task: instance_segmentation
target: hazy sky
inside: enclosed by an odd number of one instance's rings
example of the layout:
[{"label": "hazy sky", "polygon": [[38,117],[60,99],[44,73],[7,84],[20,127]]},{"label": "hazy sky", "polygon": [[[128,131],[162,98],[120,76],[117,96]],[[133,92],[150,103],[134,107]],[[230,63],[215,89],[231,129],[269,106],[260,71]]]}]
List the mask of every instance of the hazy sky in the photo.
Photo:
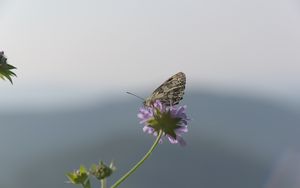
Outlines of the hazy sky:
[{"label": "hazy sky", "polygon": [[230,0],[225,1],[221,0],[200,1],[184,0],[119,0],[111,0],[107,1],[93,0],[78,1],[74,0],[0,0],[0,50],[4,51],[10,63],[18,67],[17,76],[12,87],[8,82],[0,82],[1,98],[1,106],[7,108],[8,105],[26,109],[28,105],[33,106],[62,105],[79,104],[107,97],[112,93],[123,96],[124,91],[140,92],[145,91],[150,92],[168,77],[179,71],[186,72],[188,79],[188,88],[205,89],[249,93],[291,102],[300,102],[300,2],[296,0],[250,0],[246,1]]}]

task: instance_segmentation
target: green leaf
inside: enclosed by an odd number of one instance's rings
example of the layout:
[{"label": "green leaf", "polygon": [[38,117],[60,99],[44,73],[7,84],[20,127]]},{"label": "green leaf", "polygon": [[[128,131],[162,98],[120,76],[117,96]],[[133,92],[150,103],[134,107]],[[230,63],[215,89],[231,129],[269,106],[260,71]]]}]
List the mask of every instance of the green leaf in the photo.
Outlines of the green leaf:
[{"label": "green leaf", "polygon": [[6,80],[4,79],[6,79],[10,81],[12,85],[13,84],[12,79],[11,77],[16,76],[16,74],[10,70],[16,69],[16,67],[14,67],[14,66],[7,63],[7,58],[5,56],[3,51],[0,51],[0,79]]},{"label": "green leaf", "polygon": [[17,68],[13,66],[8,64],[0,64],[0,78],[4,80],[6,79],[10,81],[11,83],[12,84],[13,84],[12,79],[11,77],[14,76],[16,77],[16,74],[10,70],[15,69]]}]

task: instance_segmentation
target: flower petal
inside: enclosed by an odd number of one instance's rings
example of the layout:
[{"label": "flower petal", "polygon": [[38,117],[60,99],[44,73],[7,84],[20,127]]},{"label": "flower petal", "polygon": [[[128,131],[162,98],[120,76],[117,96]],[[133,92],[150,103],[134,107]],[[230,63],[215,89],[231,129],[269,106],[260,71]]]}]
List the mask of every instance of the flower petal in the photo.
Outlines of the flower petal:
[{"label": "flower petal", "polygon": [[167,137],[171,144],[177,144],[179,142],[177,140],[172,137],[168,135],[167,136]]},{"label": "flower petal", "polygon": [[188,132],[188,130],[187,126],[181,126],[181,127],[175,130],[176,134],[178,133],[179,134]]}]

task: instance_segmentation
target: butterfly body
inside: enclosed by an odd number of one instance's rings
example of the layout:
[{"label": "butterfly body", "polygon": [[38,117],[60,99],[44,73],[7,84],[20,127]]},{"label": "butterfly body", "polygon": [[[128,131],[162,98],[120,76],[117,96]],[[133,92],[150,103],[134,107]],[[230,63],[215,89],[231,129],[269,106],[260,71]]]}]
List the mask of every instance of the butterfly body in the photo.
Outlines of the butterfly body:
[{"label": "butterfly body", "polygon": [[156,89],[154,91],[144,102],[145,107],[146,106],[151,106],[156,100],[160,100],[164,105],[170,106],[178,104],[183,97],[185,88],[186,81],[186,77],[184,73],[182,72],[178,72],[178,73],[174,75],[164,82]]}]

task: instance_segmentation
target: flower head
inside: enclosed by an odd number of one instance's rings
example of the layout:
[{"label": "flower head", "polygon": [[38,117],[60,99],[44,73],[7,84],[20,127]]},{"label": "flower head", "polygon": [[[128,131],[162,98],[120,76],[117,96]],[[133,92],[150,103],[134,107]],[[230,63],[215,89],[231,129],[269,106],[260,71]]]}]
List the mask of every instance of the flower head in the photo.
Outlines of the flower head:
[{"label": "flower head", "polygon": [[147,133],[152,135],[157,136],[159,131],[162,130],[164,134],[172,144],[176,144],[185,145],[185,142],[181,136],[181,134],[187,132],[188,130],[187,126],[188,120],[187,116],[185,112],[186,110],[186,106],[167,106],[162,103],[157,99],[152,106],[147,106],[141,107],[138,114],[138,118],[142,121],[139,122],[144,125],[143,131]]},{"label": "flower head", "polygon": [[97,178],[99,180],[101,180],[108,177],[115,171],[116,167],[114,165],[112,161],[109,166],[105,165],[101,160],[99,163],[100,164],[93,164],[90,170],[91,174]]},{"label": "flower head", "polygon": [[68,176],[69,182],[69,183],[76,184],[80,184],[85,188],[90,188],[90,182],[88,176],[88,172],[84,166],[82,164],[79,169],[75,170],[72,172],[66,174],[67,178]]}]

